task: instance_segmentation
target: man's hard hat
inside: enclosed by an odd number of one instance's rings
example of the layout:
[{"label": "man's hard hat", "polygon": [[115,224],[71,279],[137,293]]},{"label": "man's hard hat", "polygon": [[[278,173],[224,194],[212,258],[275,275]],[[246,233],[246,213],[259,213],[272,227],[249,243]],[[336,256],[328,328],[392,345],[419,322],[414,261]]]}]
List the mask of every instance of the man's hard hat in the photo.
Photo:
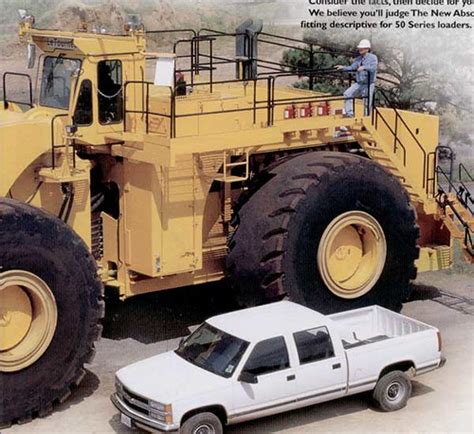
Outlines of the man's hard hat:
[{"label": "man's hard hat", "polygon": [[371,44],[369,40],[366,39],[362,39],[364,40],[361,40],[357,47],[357,48],[362,49],[369,49],[371,48]]}]

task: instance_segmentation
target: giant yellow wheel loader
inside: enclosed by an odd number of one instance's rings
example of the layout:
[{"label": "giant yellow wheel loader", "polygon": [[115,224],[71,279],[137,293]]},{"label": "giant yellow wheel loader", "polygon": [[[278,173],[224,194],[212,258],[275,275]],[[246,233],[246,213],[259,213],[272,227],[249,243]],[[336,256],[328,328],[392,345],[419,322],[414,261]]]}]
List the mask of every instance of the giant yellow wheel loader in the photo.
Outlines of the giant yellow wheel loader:
[{"label": "giant yellow wheel loader", "polygon": [[[472,201],[466,183],[453,183],[452,171],[439,166],[438,117],[376,105],[366,97],[354,98],[355,117],[344,117],[344,97],[311,90],[321,78],[349,82],[351,77],[332,70],[292,71],[257,54],[262,43],[276,48],[296,46],[313,53],[323,48],[263,32],[258,22],[246,22],[235,33],[180,31],[170,53],[146,51],[146,37],[160,37],[164,31],[146,31],[133,19],[121,35],[36,29],[33,18],[24,13],[20,25],[20,38],[28,47],[30,74],[7,72],[3,75],[3,101],[0,118],[0,425],[26,421],[49,413],[56,402],[65,400],[84,375],[84,364],[91,360],[104,313],[104,289],[124,299],[141,294],[229,278],[229,294],[246,307],[287,297],[326,313],[375,304],[398,310],[409,295],[409,282],[418,272],[451,267],[454,239],[460,239],[466,259],[472,261]],[[215,44],[224,37],[236,41],[235,56],[215,53]],[[289,85],[299,74],[309,77],[310,90],[297,89]],[[11,80],[24,80],[27,98],[14,97]],[[230,66],[236,76],[226,79],[219,77],[219,68]]]}]

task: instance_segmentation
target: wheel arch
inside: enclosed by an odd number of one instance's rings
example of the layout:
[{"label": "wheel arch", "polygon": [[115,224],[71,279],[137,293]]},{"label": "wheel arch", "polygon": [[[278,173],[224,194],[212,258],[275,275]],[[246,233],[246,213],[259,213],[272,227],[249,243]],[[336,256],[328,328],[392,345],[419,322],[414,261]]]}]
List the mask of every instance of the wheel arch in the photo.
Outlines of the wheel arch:
[{"label": "wheel arch", "polygon": [[198,414],[203,413],[211,413],[218,417],[223,425],[227,425],[228,421],[228,417],[227,412],[224,406],[220,404],[212,404],[193,409],[188,411],[181,417],[180,424],[181,425],[187,421],[190,418]]},{"label": "wheel arch", "polygon": [[412,369],[416,369],[416,366],[412,359],[407,359],[407,360],[396,362],[386,366],[380,371],[378,378],[379,379],[390,372],[397,371],[401,371],[406,373]]}]

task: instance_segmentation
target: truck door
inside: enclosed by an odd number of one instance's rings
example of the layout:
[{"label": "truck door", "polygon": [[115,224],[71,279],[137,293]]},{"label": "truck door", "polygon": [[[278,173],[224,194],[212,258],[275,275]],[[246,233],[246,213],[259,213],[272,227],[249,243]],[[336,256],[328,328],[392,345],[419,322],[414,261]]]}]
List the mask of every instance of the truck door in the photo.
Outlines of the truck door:
[{"label": "truck door", "polygon": [[290,364],[286,341],[283,336],[264,340],[256,344],[250,354],[240,374],[246,373],[256,378],[257,383],[253,384],[241,381],[237,382],[234,386],[233,395],[234,411],[231,417],[233,421],[249,419],[285,410],[284,405],[290,402],[294,403],[295,390],[294,371]]},{"label": "truck door", "polygon": [[295,368],[296,381],[295,382],[297,397],[298,402],[314,403],[339,397],[344,395],[346,386],[347,365],[343,351],[335,352],[334,346],[327,328],[324,326],[300,331],[293,334],[294,344],[299,362],[299,366]]}]

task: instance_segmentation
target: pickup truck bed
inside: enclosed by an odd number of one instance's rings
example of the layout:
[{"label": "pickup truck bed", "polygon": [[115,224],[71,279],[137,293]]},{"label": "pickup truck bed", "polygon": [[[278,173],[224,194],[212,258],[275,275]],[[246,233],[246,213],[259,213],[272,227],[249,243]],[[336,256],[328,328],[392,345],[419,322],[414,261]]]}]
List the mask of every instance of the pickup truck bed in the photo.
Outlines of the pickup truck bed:
[{"label": "pickup truck bed", "polygon": [[405,362],[407,366],[413,367],[412,375],[418,375],[429,371],[438,367],[440,363],[440,344],[438,330],[434,327],[413,319],[378,306],[373,306],[330,315],[328,317],[333,323],[341,340],[345,353],[348,370],[348,393],[354,389],[363,390],[370,390],[375,384],[380,375],[380,366],[388,366],[392,363],[398,365]]},{"label": "pickup truck bed", "polygon": [[403,336],[428,330],[433,330],[434,328],[426,324],[393,312],[378,306],[369,307],[335,314],[329,316],[336,324],[345,349],[348,349],[372,343]]}]

